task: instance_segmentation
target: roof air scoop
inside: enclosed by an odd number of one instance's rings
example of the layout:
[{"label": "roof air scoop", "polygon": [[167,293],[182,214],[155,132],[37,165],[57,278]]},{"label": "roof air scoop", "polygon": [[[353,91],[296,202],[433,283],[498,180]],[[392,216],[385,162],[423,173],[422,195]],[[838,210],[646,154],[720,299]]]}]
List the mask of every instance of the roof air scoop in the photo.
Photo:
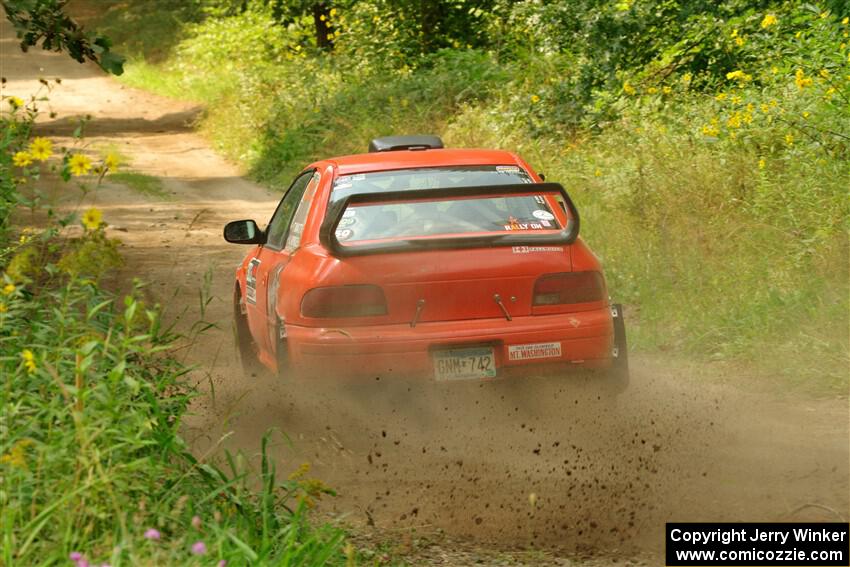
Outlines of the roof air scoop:
[{"label": "roof air scoop", "polygon": [[417,150],[440,149],[444,147],[442,140],[438,136],[428,135],[412,135],[410,136],[388,136],[373,139],[369,145],[369,152],[401,151],[402,150]]}]

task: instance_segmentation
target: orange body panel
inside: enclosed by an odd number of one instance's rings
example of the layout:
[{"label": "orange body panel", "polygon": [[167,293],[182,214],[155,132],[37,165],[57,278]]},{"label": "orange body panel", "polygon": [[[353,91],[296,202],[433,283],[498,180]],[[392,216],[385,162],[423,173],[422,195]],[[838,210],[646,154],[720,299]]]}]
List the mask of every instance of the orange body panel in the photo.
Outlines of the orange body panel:
[{"label": "orange body panel", "polygon": [[[386,253],[338,258],[321,245],[318,233],[326,213],[334,179],[339,176],[387,170],[462,165],[515,165],[526,171],[536,183],[541,180],[523,160],[509,152],[489,150],[443,150],[395,151],[340,157],[308,166],[322,176],[303,228],[300,247],[289,253],[256,246],[249,251],[236,274],[239,295],[261,362],[274,369],[277,333],[285,334],[290,359],[295,368],[331,376],[391,374],[432,374],[432,352],[445,348],[478,345],[493,346],[497,368],[558,362],[566,366],[604,368],[610,365],[613,340],[612,318],[606,294],[605,300],[566,305],[531,305],[535,281],[543,274],[602,270],[598,260],[580,239],[571,244],[531,250],[506,246]],[[332,319],[305,317],[301,312],[302,297],[312,288],[355,284],[379,285],[386,296],[386,315]],[[547,352],[519,346],[558,343],[560,353]],[[252,270],[254,301],[247,305],[246,271]],[[567,214],[557,207],[552,209],[563,223]],[[519,358],[515,351],[524,349],[530,358]],[[501,306],[494,298],[505,298]]]}]

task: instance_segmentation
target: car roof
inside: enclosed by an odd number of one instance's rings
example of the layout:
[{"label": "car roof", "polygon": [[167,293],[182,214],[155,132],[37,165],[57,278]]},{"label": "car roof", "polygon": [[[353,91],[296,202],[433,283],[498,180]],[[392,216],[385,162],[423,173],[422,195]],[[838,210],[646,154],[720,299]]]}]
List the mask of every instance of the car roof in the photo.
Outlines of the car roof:
[{"label": "car roof", "polygon": [[456,165],[522,165],[517,156],[511,152],[500,150],[472,149],[431,149],[427,150],[407,150],[376,152],[337,157],[326,160],[336,167],[338,175],[400,169],[428,167],[442,167]]}]

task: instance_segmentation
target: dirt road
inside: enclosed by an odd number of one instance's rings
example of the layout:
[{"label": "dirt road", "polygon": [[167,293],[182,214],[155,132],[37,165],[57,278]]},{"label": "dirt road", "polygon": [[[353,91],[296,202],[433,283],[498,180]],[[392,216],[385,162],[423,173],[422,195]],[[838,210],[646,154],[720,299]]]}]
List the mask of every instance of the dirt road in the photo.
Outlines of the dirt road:
[{"label": "dirt road", "polygon": [[[3,94],[25,98],[39,88],[38,77],[64,79],[49,95],[56,119],[43,115],[39,130],[60,143],[70,144],[71,117],[89,114],[87,151],[115,149],[129,158],[125,168],[162,179],[163,191],[157,198],[111,182],[86,199],[103,209],[110,235],[123,241],[127,266],[121,277],[139,276],[150,283],[150,292],[185,329],[199,314],[199,288],[205,287],[212,296],[204,317],[218,324],[186,351],[187,359],[200,366],[194,377],[207,392],[187,426],[187,435],[201,451],[232,430],[224,445],[256,455],[262,433],[272,427],[286,433],[292,442],[278,441],[274,450],[280,471],[291,471],[304,461],[340,495],[320,502],[319,513],[407,548],[418,561],[460,563],[446,548],[481,546],[548,550],[539,557],[590,555],[606,558],[654,554],[661,550],[664,521],[724,521],[847,520],[850,507],[847,399],[813,400],[744,387],[748,377],[715,367],[646,356],[633,357],[633,388],[614,405],[595,399],[595,390],[571,382],[531,379],[482,387],[473,383],[445,389],[426,384],[410,388],[387,384],[364,391],[347,386],[310,403],[295,404],[285,384],[271,376],[245,377],[236,361],[230,329],[232,272],[245,250],[222,242],[221,227],[228,219],[253,218],[265,223],[278,198],[245,179],[191,130],[198,108],[124,87],[91,65],[79,65],[65,56],[36,51],[22,55],[5,20],[0,28],[0,74],[8,80]],[[442,548],[424,544],[442,540]]]}]

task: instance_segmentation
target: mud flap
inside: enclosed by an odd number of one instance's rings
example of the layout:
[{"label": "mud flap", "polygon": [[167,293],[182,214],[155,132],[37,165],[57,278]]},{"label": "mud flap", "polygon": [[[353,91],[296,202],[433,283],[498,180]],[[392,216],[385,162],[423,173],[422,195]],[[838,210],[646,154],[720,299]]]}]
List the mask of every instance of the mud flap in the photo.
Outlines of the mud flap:
[{"label": "mud flap", "polygon": [[284,322],[279,319],[275,328],[275,358],[278,377],[285,378],[289,377],[291,372],[291,368],[286,328]]},{"label": "mud flap", "polygon": [[613,323],[614,337],[614,344],[612,350],[612,366],[608,371],[607,381],[612,389],[618,393],[624,391],[628,387],[630,378],[629,373],[628,352],[623,309],[621,304],[611,304],[611,311]]}]

